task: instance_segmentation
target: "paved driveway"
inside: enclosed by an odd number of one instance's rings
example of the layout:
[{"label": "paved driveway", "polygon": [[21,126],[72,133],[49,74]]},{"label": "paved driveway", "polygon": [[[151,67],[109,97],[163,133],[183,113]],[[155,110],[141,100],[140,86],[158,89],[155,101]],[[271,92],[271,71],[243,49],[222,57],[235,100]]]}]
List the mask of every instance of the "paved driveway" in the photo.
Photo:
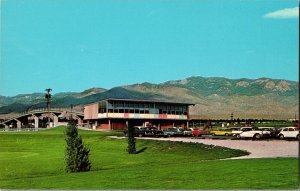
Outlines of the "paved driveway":
[{"label": "paved driveway", "polygon": [[232,159],[243,159],[256,158],[260,158],[291,157],[298,157],[299,145],[299,141],[273,140],[262,140],[258,141],[246,140],[234,140],[226,139],[228,140],[205,139],[183,138],[178,138],[172,137],[170,138],[142,138],[145,139],[150,139],[161,140],[168,141],[166,140],[172,141],[195,142],[211,145],[215,145],[220,146],[236,149],[245,150],[251,153],[250,155],[241,157],[231,158]]}]

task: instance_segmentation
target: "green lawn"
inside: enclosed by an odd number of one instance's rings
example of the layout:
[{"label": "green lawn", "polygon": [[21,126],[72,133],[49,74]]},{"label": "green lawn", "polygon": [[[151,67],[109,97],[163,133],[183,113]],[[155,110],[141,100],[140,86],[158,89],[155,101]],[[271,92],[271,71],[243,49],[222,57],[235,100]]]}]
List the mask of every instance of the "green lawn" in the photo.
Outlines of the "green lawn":
[{"label": "green lawn", "polygon": [[137,146],[138,150],[144,149],[144,151],[134,155],[126,154],[127,143],[125,139],[120,140],[107,138],[111,133],[84,131],[79,131],[85,143],[89,145],[91,151],[92,171],[82,173],[65,173],[64,168],[64,152],[65,144],[63,127],[37,132],[11,133],[0,133],[0,189],[124,189],[294,189],[298,188],[298,158],[255,159],[243,160],[215,160],[222,158],[245,155],[247,152],[219,147],[208,146],[201,144],[165,142],[137,140]]}]

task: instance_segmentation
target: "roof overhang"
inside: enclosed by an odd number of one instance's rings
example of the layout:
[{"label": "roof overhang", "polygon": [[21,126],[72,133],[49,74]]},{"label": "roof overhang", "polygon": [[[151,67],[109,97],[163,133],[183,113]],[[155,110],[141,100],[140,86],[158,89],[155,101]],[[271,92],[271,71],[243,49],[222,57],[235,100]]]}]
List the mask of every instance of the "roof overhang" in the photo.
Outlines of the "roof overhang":
[{"label": "roof overhang", "polygon": [[99,100],[99,101],[83,105],[85,106],[90,105],[104,101],[120,101],[133,102],[154,103],[161,103],[170,104],[185,105],[189,105],[187,106],[191,105],[193,106],[196,104],[184,102],[177,102],[165,100],[155,100],[139,99],[125,99],[113,98],[109,98],[107,99]]}]

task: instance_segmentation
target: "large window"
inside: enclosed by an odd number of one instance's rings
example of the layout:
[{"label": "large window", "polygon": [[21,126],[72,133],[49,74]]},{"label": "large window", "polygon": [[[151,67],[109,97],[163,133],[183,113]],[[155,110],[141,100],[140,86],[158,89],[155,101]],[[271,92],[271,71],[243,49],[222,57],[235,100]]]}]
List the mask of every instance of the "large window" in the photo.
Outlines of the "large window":
[{"label": "large window", "polygon": [[186,105],[169,104],[157,104],[156,107],[158,108],[159,114],[164,114],[181,115],[187,115],[187,110],[188,106]]},{"label": "large window", "polygon": [[106,103],[104,100],[103,102],[99,102],[98,109],[98,113],[106,113]]},{"label": "large window", "polygon": [[104,101],[99,103],[99,113],[105,113],[107,109],[109,113],[135,113],[144,114],[142,113],[149,114],[147,113],[154,114],[163,114],[182,115],[187,115],[188,107],[187,105],[176,104],[160,103],[147,103],[149,102],[143,103],[138,102],[122,101],[108,101],[106,107],[106,102]]}]

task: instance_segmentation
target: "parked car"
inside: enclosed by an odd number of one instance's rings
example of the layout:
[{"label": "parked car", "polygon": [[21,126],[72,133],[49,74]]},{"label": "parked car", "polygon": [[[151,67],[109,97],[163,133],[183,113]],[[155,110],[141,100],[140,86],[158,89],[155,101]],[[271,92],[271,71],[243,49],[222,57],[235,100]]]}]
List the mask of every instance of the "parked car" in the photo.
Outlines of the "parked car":
[{"label": "parked car", "polygon": [[[158,128],[153,127],[149,126],[151,127],[137,126],[132,127],[134,128],[134,136],[136,137],[153,136],[162,136],[163,134],[163,132],[162,131],[157,129]],[[128,129],[124,130],[124,135],[127,136],[128,136]]]},{"label": "parked car", "polygon": [[254,128],[250,127],[240,127],[238,128],[231,128],[232,132],[232,135],[238,138],[240,138],[239,134],[241,134],[241,133],[246,131],[250,131]]},{"label": "parked car", "polygon": [[278,136],[280,139],[291,138],[295,138],[299,140],[299,128],[295,127],[284,127],[286,128],[281,128],[283,129],[279,132]]},{"label": "parked car", "polygon": [[184,134],[182,129],[178,128],[166,128],[168,129],[163,129],[163,136],[167,137],[176,136],[183,136]]},{"label": "parked car", "polygon": [[263,129],[265,128],[261,129],[257,128],[258,129],[254,129],[250,131],[245,131],[241,133],[238,136],[237,134],[237,138],[247,138],[260,139],[264,137],[270,137],[271,135],[271,133],[269,129]]},{"label": "parked car", "polygon": [[210,131],[210,134],[214,136],[215,135],[216,135],[231,136],[232,134],[232,133],[231,129],[227,128],[221,128],[218,130],[214,130]]},{"label": "parked car", "polygon": [[[142,137],[146,135],[147,133],[148,135],[148,131],[146,134],[146,128],[142,126],[136,126],[132,127],[134,128],[134,136],[137,137]],[[128,136],[128,129],[124,130],[124,135],[127,136]]]},{"label": "parked car", "polygon": [[208,131],[207,130],[199,129],[194,129],[192,132],[192,136],[194,136],[199,137],[203,135],[207,135],[208,133]]},{"label": "parked car", "polygon": [[276,138],[278,137],[278,135],[282,129],[283,128],[273,128],[275,129],[271,130],[271,137]]},{"label": "parked car", "polygon": [[148,127],[146,127],[146,134],[148,134],[148,136],[153,136],[158,137],[163,136],[163,131],[156,128],[157,127],[150,126]]},{"label": "parked car", "polygon": [[187,129],[183,129],[183,135],[186,136],[192,136],[192,134],[193,128],[185,128]]},{"label": "parked car", "polygon": [[258,129],[266,131],[269,131],[270,132],[269,137],[271,137],[276,138],[279,133],[281,130],[281,128],[269,127],[258,127]]}]

